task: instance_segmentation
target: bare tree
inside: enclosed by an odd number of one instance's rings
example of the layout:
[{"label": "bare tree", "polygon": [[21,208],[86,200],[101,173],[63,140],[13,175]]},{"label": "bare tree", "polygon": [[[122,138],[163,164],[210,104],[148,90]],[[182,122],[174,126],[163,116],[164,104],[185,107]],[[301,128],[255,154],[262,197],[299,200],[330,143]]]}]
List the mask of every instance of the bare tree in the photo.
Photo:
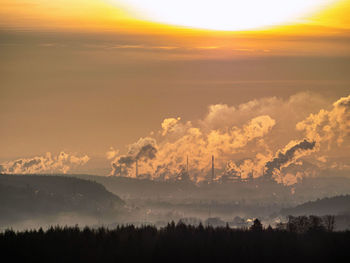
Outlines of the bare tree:
[{"label": "bare tree", "polygon": [[324,216],[324,221],[325,227],[327,231],[332,232],[334,230],[335,222],[335,216],[333,215],[328,215]]}]

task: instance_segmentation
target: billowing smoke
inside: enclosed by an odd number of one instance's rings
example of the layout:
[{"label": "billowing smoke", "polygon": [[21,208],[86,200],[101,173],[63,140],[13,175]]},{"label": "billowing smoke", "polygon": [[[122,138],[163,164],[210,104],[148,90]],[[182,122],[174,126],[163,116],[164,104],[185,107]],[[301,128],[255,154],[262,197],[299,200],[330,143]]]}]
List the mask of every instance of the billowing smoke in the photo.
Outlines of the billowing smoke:
[{"label": "billowing smoke", "polygon": [[113,170],[112,175],[134,176],[132,169],[137,159],[139,164],[140,172],[147,174],[154,179],[176,179],[183,171],[187,156],[190,156],[191,179],[195,181],[199,181],[207,179],[205,173],[210,165],[209,161],[212,155],[216,156],[218,161],[218,165],[223,164],[229,160],[231,155],[237,153],[247,145],[255,140],[260,139],[269,132],[275,124],[275,121],[270,117],[266,115],[255,117],[240,127],[223,127],[220,129],[208,129],[207,126],[200,123],[196,126],[190,122],[182,123],[179,118],[175,118],[165,119],[161,126],[163,129],[157,134],[160,139],[160,143],[156,143],[155,139],[149,138],[141,138],[137,143],[130,145],[128,153],[117,157],[112,164]]},{"label": "billowing smoke", "polygon": [[148,138],[140,138],[139,141],[129,146],[127,155],[118,156],[112,163],[112,169],[113,167],[112,175],[129,175],[130,170],[136,161],[141,161],[146,162],[155,158],[157,153],[156,142],[154,139],[146,137]]},{"label": "billowing smoke", "polygon": [[31,158],[24,158],[13,161],[6,162],[0,165],[0,173],[5,174],[28,174],[53,173],[66,173],[73,167],[81,166],[86,164],[90,159],[87,155],[82,156],[78,156],[70,154],[64,152],[60,152],[57,156],[53,156],[50,152],[43,156],[39,156]]},{"label": "billowing smoke", "polygon": [[318,142],[327,143],[327,147],[329,148],[335,143],[339,146],[343,144],[345,139],[350,133],[350,95],[340,99],[333,104],[333,108],[330,110],[320,110],[319,113],[310,115],[304,120],[296,124],[297,129],[306,133],[307,138],[310,140],[314,140]]},{"label": "billowing smoke", "polygon": [[272,176],[274,172],[274,171],[278,170],[279,171],[283,168],[287,166],[291,163],[296,161],[298,159],[304,155],[309,151],[313,150],[315,147],[316,143],[315,141],[311,142],[310,142],[305,139],[291,147],[284,152],[279,152],[277,156],[273,160],[266,163],[266,169],[265,174],[268,176]]},{"label": "billowing smoke", "polygon": [[[295,171],[294,173],[288,172],[284,168],[301,166],[303,164],[300,159],[313,153],[321,152],[321,156],[315,156],[315,167],[319,168],[326,167],[327,158],[323,154],[330,151],[330,146],[334,144],[339,146],[343,144],[346,138],[348,138],[350,133],[350,96],[340,99],[333,104],[333,109],[329,111],[323,109],[317,114],[311,114],[302,121],[298,122],[296,126],[297,130],[304,132],[305,139],[301,141],[291,141],[283,150],[279,150],[273,158],[267,155],[257,154],[255,158],[245,160],[238,165],[233,162],[229,162],[226,167],[225,173],[234,176],[245,179],[251,177],[259,177],[264,175],[286,185],[291,185],[297,183],[297,181],[311,174],[315,175],[304,167],[299,171]],[[329,166],[334,167],[340,164],[334,163]],[[341,151],[338,147],[337,151]]]},{"label": "billowing smoke", "polygon": [[106,157],[109,161],[110,160],[114,158],[116,157],[119,152],[120,151],[116,150],[112,147],[110,147],[110,150],[106,152]]},{"label": "billowing smoke", "polygon": [[299,178],[299,174],[295,175],[289,173],[285,174],[282,174],[282,169],[289,166],[289,165],[294,164],[302,157],[307,155],[314,151],[316,146],[316,142],[314,141],[310,142],[306,140],[299,142],[293,146],[289,147],[288,149],[283,152],[279,152],[276,157],[272,160],[266,163],[265,168],[266,168],[265,172],[265,176],[275,179],[277,182],[282,183],[288,185],[295,184]]},{"label": "billowing smoke", "polygon": [[298,178],[290,173],[283,173],[283,169],[293,164],[299,164],[298,162],[301,158],[310,154],[316,150],[316,141],[310,142],[305,139],[305,140],[297,142],[291,141],[284,149],[277,151],[276,155],[269,154],[265,155],[261,154],[257,154],[254,158],[246,159],[240,162],[236,163],[232,161],[229,161],[226,166],[223,174],[220,178],[224,179],[239,179],[243,180],[265,176],[265,177],[287,185],[295,184],[300,176],[298,173]]},{"label": "billowing smoke", "polygon": [[180,117],[172,118],[166,118],[161,124],[161,130],[153,133],[152,137],[142,138],[137,142],[129,146],[127,154],[118,156],[112,161],[113,175],[135,176],[135,162],[138,161],[138,171],[155,180],[174,180],[185,173],[187,155],[189,159],[189,178],[198,183],[211,178],[211,156],[215,155],[215,176],[217,181],[234,180],[247,180],[265,176],[287,185],[292,185],[307,174],[300,171],[292,171],[289,167],[301,167],[304,159],[313,157],[316,165],[328,160],[324,145],[335,143],[340,146],[347,137],[350,129],[349,114],[350,97],[343,98],[334,103],[332,110],[322,110],[317,114],[308,116],[309,112],[327,106],[326,100],[316,95],[308,93],[301,93],[290,97],[287,101],[275,97],[256,100],[235,107],[224,104],[211,105],[207,115],[202,119],[195,121],[183,121]]}]

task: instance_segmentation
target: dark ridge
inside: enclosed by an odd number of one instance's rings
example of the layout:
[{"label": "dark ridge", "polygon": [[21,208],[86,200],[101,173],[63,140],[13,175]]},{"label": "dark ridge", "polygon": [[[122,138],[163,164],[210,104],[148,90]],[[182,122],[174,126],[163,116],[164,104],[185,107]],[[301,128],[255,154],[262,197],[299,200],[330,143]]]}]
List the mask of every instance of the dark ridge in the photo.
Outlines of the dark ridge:
[{"label": "dark ridge", "polygon": [[96,216],[103,214],[115,213],[116,211],[124,206],[124,201],[117,196],[106,190],[104,186],[98,183],[86,180],[75,178],[59,176],[29,175],[0,175],[0,224],[14,223],[23,220],[55,215],[61,213],[66,213],[70,212],[83,215]]},{"label": "dark ridge", "polygon": [[346,214],[350,214],[350,195],[340,195],[342,196],[328,197],[322,199],[318,199],[314,201],[310,201],[297,206],[292,208],[282,209],[281,214],[284,215],[318,215],[320,216],[330,214],[339,215]]}]

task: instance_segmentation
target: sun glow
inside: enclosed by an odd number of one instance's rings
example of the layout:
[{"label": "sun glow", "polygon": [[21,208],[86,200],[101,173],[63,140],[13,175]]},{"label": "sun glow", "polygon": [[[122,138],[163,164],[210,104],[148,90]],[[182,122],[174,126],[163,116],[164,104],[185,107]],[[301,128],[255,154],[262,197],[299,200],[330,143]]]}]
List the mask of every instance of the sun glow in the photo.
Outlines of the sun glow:
[{"label": "sun glow", "polygon": [[111,0],[122,6],[138,18],[149,21],[172,25],[215,30],[240,30],[257,29],[272,26],[301,22],[303,18],[316,12],[337,1],[338,0],[175,0]]}]

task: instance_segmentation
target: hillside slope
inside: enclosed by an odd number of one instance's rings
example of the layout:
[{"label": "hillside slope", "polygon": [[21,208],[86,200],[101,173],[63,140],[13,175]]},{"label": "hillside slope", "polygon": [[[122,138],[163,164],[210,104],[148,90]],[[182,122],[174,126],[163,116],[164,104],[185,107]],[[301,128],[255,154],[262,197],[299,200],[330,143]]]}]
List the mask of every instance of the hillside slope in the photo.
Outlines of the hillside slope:
[{"label": "hillside slope", "polygon": [[0,175],[0,225],[6,225],[11,224],[25,220],[37,220],[38,218],[55,217],[59,215],[73,213],[80,216],[87,216],[96,218],[115,217],[123,207],[124,202],[117,196],[107,191],[103,185],[93,182],[76,178],[57,176],[19,175]]},{"label": "hillside slope", "polygon": [[183,182],[155,181],[144,179],[139,179],[122,177],[108,176],[81,175],[75,174],[69,176],[95,181],[105,186],[108,190],[121,196],[124,200],[131,199],[167,200],[172,202],[177,201],[193,199],[204,201],[204,200],[239,201],[243,199],[246,201],[272,203],[279,202],[277,203],[300,204],[314,199],[345,194],[350,193],[350,179],[342,177],[325,177],[305,178],[297,184],[292,186],[284,186],[273,181],[258,179],[247,182],[232,182],[196,185],[190,182]]},{"label": "hillside slope", "polygon": [[284,209],[280,212],[284,215],[293,215],[297,216],[302,215],[326,215],[330,214],[333,215],[337,215],[350,214],[350,195],[342,195],[328,198],[318,199],[315,201],[310,201],[292,208]]}]

